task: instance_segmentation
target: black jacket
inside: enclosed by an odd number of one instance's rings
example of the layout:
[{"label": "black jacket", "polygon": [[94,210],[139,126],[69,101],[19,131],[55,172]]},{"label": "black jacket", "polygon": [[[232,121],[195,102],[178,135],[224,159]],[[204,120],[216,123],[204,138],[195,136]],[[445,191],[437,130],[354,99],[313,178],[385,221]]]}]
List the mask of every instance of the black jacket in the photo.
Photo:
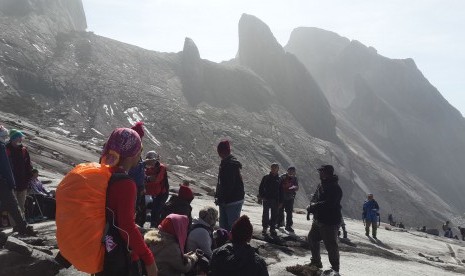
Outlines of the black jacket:
[{"label": "black jacket", "polygon": [[283,195],[282,194],[282,190],[280,187],[280,178],[278,174],[274,175],[270,174],[266,175],[263,177],[259,187],[259,195],[262,199],[266,200],[267,199],[277,200],[278,202],[282,202]]},{"label": "black jacket", "polygon": [[241,163],[232,155],[230,155],[222,160],[220,164],[218,179],[215,196],[217,199],[219,204],[226,204],[238,201],[243,200],[245,195],[244,186],[240,170],[242,167]]},{"label": "black jacket", "polygon": [[189,221],[189,226],[191,225],[192,221],[192,215],[191,217],[192,208],[189,201],[184,200],[178,197],[180,196],[177,195],[172,195],[168,201],[167,201],[163,207],[160,212],[160,222],[168,216],[168,215],[173,214],[184,215],[188,217]]},{"label": "black jacket", "polygon": [[264,260],[255,252],[254,248],[247,244],[243,245],[239,244],[230,244],[228,243],[214,250],[210,264],[211,271],[213,276],[268,276],[267,266]]},{"label": "black jacket", "polygon": [[342,218],[340,201],[341,201],[343,193],[338,183],[338,179],[337,175],[333,175],[330,179],[321,180],[321,184],[319,184],[311,200],[310,210],[309,211],[314,214],[314,218],[318,221],[324,224],[331,225],[339,225]]}]

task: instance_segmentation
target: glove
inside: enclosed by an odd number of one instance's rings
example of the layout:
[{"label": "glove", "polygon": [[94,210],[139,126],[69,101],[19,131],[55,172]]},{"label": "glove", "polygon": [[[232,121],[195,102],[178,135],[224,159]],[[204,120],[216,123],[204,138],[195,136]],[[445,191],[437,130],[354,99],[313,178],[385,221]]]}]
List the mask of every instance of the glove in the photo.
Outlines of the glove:
[{"label": "glove", "polygon": [[312,205],[308,205],[306,209],[307,211],[307,217],[306,215],[307,220],[310,220],[310,215],[313,211]]}]

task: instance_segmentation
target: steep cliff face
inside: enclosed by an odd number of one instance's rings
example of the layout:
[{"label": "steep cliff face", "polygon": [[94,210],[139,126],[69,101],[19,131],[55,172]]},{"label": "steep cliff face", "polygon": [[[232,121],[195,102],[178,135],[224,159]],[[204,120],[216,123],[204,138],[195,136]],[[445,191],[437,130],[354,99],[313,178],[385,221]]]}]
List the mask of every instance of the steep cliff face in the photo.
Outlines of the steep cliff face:
[{"label": "steep cliff face", "polygon": [[312,135],[319,138],[335,142],[338,140],[335,131],[335,121],[326,98],[318,85],[302,64],[291,54],[287,54],[275,38],[267,25],[254,16],[243,14],[239,22],[239,47],[237,58],[240,64],[251,69],[268,83],[273,90],[279,103],[283,105],[308,132]]},{"label": "steep cliff face", "polygon": [[[294,30],[286,49],[298,56],[311,72],[316,72],[317,82],[323,87],[334,111],[344,116],[367,138],[387,156],[396,165],[402,167],[416,175],[443,198],[461,210],[465,210],[465,188],[463,181],[465,174],[460,168],[465,165],[465,121],[458,111],[450,105],[422,74],[411,59],[399,60],[392,60],[379,55],[375,50],[355,41],[349,41],[332,33],[312,28]],[[328,51],[321,51],[324,47]]]}]

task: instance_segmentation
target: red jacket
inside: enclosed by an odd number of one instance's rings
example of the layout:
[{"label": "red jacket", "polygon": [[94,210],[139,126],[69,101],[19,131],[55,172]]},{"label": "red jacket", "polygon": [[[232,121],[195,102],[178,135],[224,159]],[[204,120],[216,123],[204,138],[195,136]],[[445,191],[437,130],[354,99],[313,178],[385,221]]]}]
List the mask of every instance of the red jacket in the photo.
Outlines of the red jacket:
[{"label": "red jacket", "polygon": [[[108,188],[107,206],[115,212],[115,215],[117,226],[124,231],[120,231],[121,236],[127,243],[128,241],[127,233],[129,236],[129,247],[131,248],[133,260],[142,259],[145,265],[150,265],[155,261],[152,253],[145,243],[142,235],[136,226],[135,221],[135,203],[137,192],[136,183],[131,179],[122,179],[111,184]],[[115,168],[112,172],[122,172],[122,170]]]},{"label": "red jacket", "polygon": [[167,173],[165,165],[164,165],[160,163],[159,171],[160,172],[156,173],[155,168],[147,168],[145,171],[146,177],[148,178],[151,176],[156,176],[156,177],[155,181],[147,182],[146,185],[146,193],[147,195],[156,196],[161,195],[169,191],[169,187]]},{"label": "red jacket", "polygon": [[32,167],[30,157],[27,148],[23,146],[14,147],[10,142],[6,146],[7,155],[8,155],[13,174],[15,181],[17,191],[20,191],[28,189],[30,181],[32,177]]}]

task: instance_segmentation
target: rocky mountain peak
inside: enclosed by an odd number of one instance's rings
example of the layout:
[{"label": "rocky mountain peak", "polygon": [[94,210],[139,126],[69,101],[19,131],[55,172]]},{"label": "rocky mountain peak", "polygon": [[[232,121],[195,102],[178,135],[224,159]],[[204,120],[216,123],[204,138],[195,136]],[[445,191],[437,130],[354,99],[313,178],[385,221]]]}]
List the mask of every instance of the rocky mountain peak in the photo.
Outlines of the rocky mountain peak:
[{"label": "rocky mountain peak", "polygon": [[200,60],[200,54],[198,49],[194,41],[190,38],[186,37],[185,40],[183,50],[183,59],[193,60]]}]

